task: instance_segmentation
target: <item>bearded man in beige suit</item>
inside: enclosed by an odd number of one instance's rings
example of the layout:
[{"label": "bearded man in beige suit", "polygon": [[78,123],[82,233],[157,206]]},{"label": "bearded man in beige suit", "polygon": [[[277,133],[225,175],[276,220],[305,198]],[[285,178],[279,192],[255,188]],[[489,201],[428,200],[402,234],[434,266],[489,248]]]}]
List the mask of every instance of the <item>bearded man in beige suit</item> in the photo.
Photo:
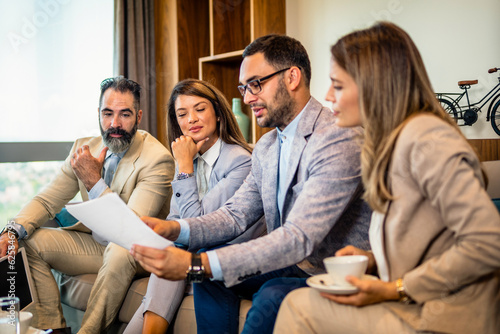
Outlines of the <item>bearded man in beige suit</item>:
[{"label": "bearded man in beige suit", "polygon": [[105,79],[101,84],[99,112],[100,128],[102,136],[78,139],[55,179],[20,211],[0,237],[0,256],[5,255],[13,233],[17,252],[17,242],[26,249],[37,297],[33,326],[39,328],[53,328],[55,333],[68,333],[63,315],[58,287],[51,272],[51,268],[69,275],[99,273],[93,287],[79,333],[101,333],[113,322],[133,277],[141,269],[126,249],[105,240],[79,223],[68,228],[40,228],[47,220],[52,218],[80,191],[84,202],[114,191],[139,216],[155,216],[163,219],[168,214],[174,168],[173,158],[164,146],[147,132],[137,129],[142,117],[142,111],[139,107],[141,87],[133,81],[122,77]]}]

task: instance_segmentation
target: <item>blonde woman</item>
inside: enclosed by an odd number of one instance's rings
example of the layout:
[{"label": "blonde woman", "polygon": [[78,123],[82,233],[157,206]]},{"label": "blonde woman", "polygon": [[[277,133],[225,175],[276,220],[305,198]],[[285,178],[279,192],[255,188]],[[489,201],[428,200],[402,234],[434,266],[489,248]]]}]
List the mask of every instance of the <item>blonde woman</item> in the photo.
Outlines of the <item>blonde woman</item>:
[{"label": "blonde woman", "polygon": [[380,23],[368,29],[355,32],[343,37],[332,48],[331,85],[326,98],[332,102],[338,125],[344,127],[363,126],[365,130],[362,151],[362,178],[366,191],[364,197],[374,211],[370,227],[371,252],[365,252],[353,247],[347,247],[337,252],[337,256],[353,254],[369,255],[369,272],[378,274],[381,279],[372,281],[348,277],[349,282],[358,288],[358,292],[351,295],[321,294],[310,288],[300,289],[288,295],[279,312],[274,333],[500,333],[500,216],[484,189],[486,181],[477,156],[458,128],[437,102],[418,50],[407,33],[392,23]]}]

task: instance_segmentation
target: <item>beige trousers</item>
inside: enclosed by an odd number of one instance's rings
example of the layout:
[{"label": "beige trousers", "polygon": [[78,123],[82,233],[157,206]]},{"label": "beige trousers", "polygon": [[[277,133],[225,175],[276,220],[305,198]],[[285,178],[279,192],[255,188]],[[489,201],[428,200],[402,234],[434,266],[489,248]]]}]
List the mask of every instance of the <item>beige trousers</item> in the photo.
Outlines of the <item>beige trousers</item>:
[{"label": "beige trousers", "polygon": [[125,296],[132,279],[138,270],[143,271],[126,249],[112,243],[107,246],[102,245],[95,241],[91,234],[54,228],[38,228],[28,240],[23,240],[20,246],[25,246],[38,301],[35,307],[35,313],[32,325],[37,328],[60,328],[66,326],[62,311],[60,294],[56,283],[50,269],[54,269],[69,275],[75,275],[97,273],[97,278],[93,286],[79,333],[101,333],[112,323]]},{"label": "beige trousers", "polygon": [[320,296],[319,292],[311,288],[302,288],[291,292],[284,300],[280,308],[274,330],[274,334],[320,333],[337,334],[395,334],[418,333],[381,304],[376,304],[363,307],[357,307],[345,305],[341,305]]}]

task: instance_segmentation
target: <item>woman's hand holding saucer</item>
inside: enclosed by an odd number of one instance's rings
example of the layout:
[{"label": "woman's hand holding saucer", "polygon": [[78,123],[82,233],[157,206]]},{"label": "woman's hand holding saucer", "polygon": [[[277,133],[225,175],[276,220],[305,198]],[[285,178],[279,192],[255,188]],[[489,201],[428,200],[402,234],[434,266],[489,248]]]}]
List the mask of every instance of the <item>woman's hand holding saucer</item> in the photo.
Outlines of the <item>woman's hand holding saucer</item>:
[{"label": "woman's hand holding saucer", "polygon": [[397,291],[397,287],[395,282],[386,282],[379,280],[362,280],[352,276],[348,276],[345,280],[360,290],[357,293],[349,295],[336,295],[325,293],[321,293],[322,296],[335,302],[340,304],[344,304],[356,306],[363,306],[377,303],[389,300],[399,300],[399,295]]}]

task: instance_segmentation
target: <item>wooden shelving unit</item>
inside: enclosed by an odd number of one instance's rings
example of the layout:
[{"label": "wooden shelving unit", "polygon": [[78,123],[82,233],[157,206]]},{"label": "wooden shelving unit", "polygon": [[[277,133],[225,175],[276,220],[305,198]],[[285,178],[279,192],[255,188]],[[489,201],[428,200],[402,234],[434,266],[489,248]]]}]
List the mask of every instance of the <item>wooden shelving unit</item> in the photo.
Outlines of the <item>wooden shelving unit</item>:
[{"label": "wooden shelving unit", "polygon": [[[155,0],[155,20],[157,103],[158,133],[165,133],[165,107],[172,88],[178,81],[188,78],[198,78],[209,81],[222,91],[230,103],[234,97],[241,97],[237,89],[239,81],[239,72],[244,48],[256,38],[271,33],[286,34],[286,14],[285,0]],[[268,130],[260,128],[255,122],[255,118],[248,107],[243,106],[243,111],[251,118],[251,143],[255,143]]]},{"label": "wooden shelving unit", "polygon": [[[244,48],[256,38],[271,33],[286,34],[285,0],[209,0],[210,55],[199,59],[199,78],[211,82],[224,93],[229,101],[236,97],[242,97],[236,88],[239,82],[239,72]],[[255,143],[262,135],[271,129],[260,128],[256,123],[255,118],[248,107],[243,106],[243,111],[251,118],[251,142]]]}]

